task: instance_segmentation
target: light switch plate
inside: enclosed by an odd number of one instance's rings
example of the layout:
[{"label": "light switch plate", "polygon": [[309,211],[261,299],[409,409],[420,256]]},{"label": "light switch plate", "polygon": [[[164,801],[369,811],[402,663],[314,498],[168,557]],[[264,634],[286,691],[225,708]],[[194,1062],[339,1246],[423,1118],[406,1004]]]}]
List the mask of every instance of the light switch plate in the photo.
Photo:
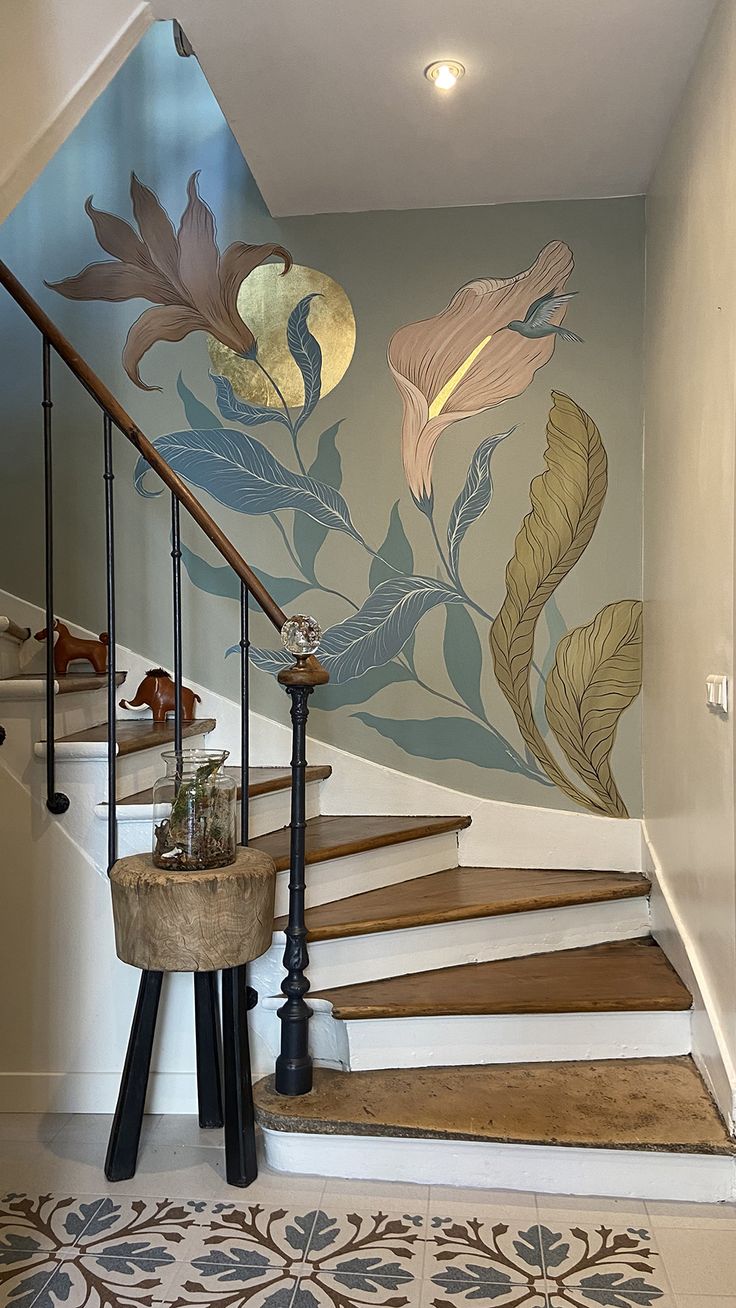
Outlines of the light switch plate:
[{"label": "light switch plate", "polygon": [[725,715],[729,710],[729,678],[725,675],[717,675],[713,674],[706,677],[706,701],[709,707],[720,712]]}]

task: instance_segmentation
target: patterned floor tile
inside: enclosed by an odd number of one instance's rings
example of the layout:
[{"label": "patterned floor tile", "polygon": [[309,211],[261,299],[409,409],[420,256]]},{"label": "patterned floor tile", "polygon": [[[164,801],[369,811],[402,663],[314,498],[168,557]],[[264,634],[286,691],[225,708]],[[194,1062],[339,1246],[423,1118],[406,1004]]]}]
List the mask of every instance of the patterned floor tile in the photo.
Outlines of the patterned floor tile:
[{"label": "patterned floor tile", "polygon": [[647,1308],[657,1302],[663,1308],[668,1295],[668,1283],[661,1257],[655,1246],[650,1230],[645,1226],[614,1227],[611,1223],[562,1225],[549,1226],[543,1218],[540,1222],[540,1243],[545,1272],[549,1283],[551,1308],[578,1305],[582,1308],[606,1304],[614,1308]]},{"label": "patterned floor tile", "polygon": [[423,1274],[427,1236],[426,1217],[423,1209],[387,1212],[377,1205],[337,1205],[326,1200],[317,1214],[311,1233],[306,1256],[308,1263],[326,1271],[355,1272],[387,1277],[398,1275],[420,1278]]},{"label": "patterned floor tile", "polygon": [[162,1303],[168,1308],[246,1308],[291,1308],[298,1283],[295,1277],[285,1276],[281,1269],[273,1267],[264,1269],[225,1255],[218,1259],[208,1255],[188,1264],[179,1264],[160,1298],[154,1295],[153,1304]]},{"label": "patterned floor tile", "polygon": [[479,1282],[474,1286],[459,1286],[452,1282],[439,1286],[432,1281],[426,1281],[422,1283],[419,1308],[463,1308],[466,1303],[479,1303],[481,1307],[491,1305],[495,1308],[549,1308],[547,1297],[543,1288],[543,1282],[526,1284],[505,1284],[490,1282]]},{"label": "patterned floor tile", "polygon": [[[527,1296],[543,1296],[546,1286],[540,1228],[534,1221],[528,1225],[478,1217],[460,1218],[436,1216],[430,1219],[425,1278],[452,1303],[481,1299],[515,1302],[514,1291],[527,1290]],[[518,1302],[525,1303],[523,1296]]]}]

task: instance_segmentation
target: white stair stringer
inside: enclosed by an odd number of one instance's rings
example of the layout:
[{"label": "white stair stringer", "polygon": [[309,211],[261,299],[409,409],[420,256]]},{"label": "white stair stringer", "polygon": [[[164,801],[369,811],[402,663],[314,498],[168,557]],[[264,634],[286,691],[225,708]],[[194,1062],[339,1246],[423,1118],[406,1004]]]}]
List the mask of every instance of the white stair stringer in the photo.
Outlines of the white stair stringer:
[{"label": "white stair stringer", "polygon": [[603,1183],[608,1197],[653,1200],[683,1200],[708,1204],[736,1200],[736,1158],[724,1154],[506,1143],[472,1140],[391,1136],[319,1134],[279,1131],[261,1126],[266,1162],[275,1171],[347,1178],[408,1182],[436,1185],[501,1189],[556,1194],[599,1196]]},{"label": "white stair stringer", "polygon": [[[636,939],[649,934],[649,899],[641,897],[481,917],[309,942],[309,975],[312,991],[395,976],[398,964],[403,975],[454,966],[577,948],[618,940]],[[276,932],[271,947],[275,957],[283,957],[285,934]]]}]

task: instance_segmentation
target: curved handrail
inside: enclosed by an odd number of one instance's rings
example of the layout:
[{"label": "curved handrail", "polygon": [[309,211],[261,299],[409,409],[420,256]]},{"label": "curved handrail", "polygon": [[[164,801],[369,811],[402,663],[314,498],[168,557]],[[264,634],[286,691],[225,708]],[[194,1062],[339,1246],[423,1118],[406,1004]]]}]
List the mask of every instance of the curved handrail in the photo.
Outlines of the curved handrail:
[{"label": "curved handrail", "polygon": [[285,614],[221,529],[181,478],[162,457],[108,388],[48,316],[4,262],[0,261],[0,282],[50,344],[54,350],[118,428],[161,479],[197,523],[221,555],[247,587],[266,615],[279,631],[286,620]]}]

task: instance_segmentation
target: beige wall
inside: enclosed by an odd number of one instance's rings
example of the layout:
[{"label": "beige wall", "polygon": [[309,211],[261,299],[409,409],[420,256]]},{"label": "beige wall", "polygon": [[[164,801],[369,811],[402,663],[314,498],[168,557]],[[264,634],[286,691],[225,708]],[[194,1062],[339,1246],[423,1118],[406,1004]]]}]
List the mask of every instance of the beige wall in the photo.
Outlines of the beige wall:
[{"label": "beige wall", "polygon": [[63,4],[56,0],[0,0],[0,222],[13,208],[123,62],[153,18],[146,0],[74,0]]},{"label": "beige wall", "polygon": [[644,807],[647,829],[666,899],[689,951],[726,1063],[736,1055],[736,886],[734,835],[734,717],[723,718],[705,707],[705,677],[710,673],[733,674],[734,610],[734,451],[736,367],[736,4],[727,0],[718,9],[661,160],[648,198],[647,273],[644,560],[646,625],[644,693]]}]

